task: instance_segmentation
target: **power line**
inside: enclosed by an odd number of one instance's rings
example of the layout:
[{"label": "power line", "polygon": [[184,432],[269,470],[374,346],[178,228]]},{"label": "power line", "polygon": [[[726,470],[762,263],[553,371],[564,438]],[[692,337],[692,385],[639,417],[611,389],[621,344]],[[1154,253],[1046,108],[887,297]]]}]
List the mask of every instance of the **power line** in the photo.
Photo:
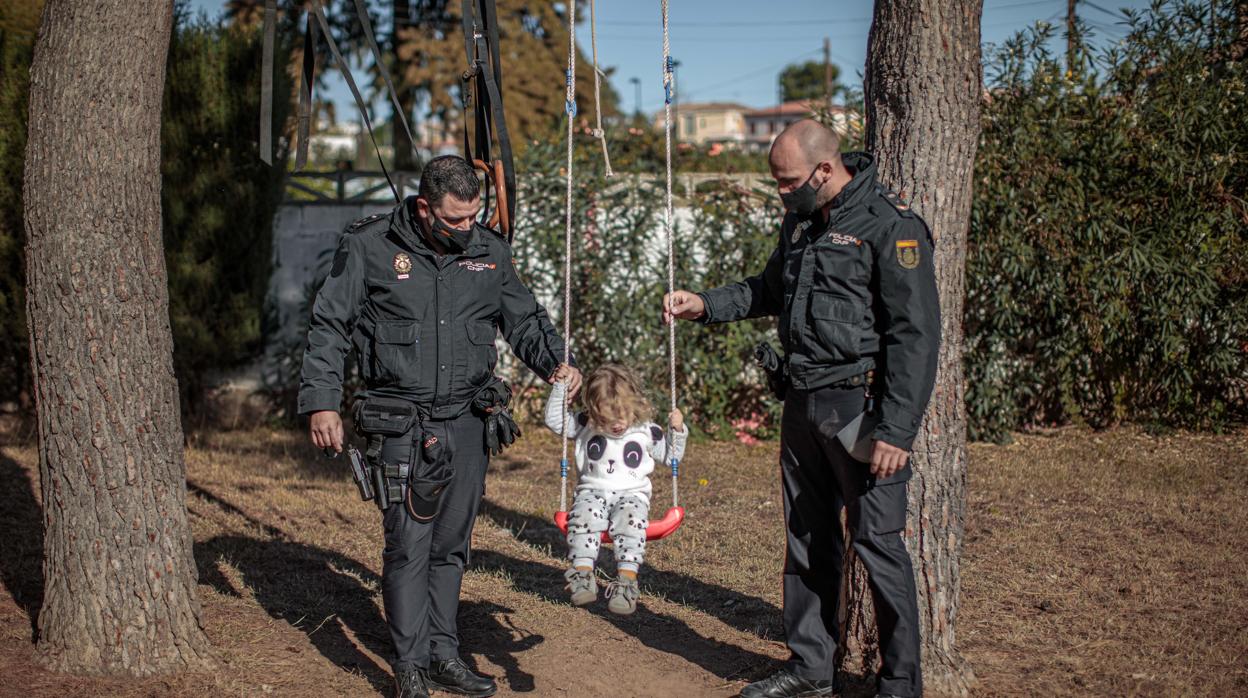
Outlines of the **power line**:
[{"label": "power line", "polygon": [[[688,43],[759,42],[778,42],[799,43],[822,41],[825,37],[840,40],[848,40],[862,38],[863,34],[859,33],[855,34],[799,36],[770,37],[744,36],[736,37],[732,36],[710,37],[678,37],[674,42],[679,44]],[[661,37],[644,35],[628,35],[600,34],[598,38],[613,41],[639,41],[661,42]]]},{"label": "power line", "polygon": [[[702,27],[756,27],[779,26],[806,26],[836,24],[852,24],[872,21],[870,17],[851,18],[786,20],[770,21],[729,21],[707,22],[701,21],[669,22],[669,26],[684,26],[693,28]],[[597,24],[607,26],[631,26],[652,27],[656,26],[657,22],[632,20],[599,20]]]},{"label": "power line", "polygon": [[1086,5],[1103,13],[1121,22],[1125,20],[1125,18],[1123,14],[1117,12],[1113,12],[1095,3],[1088,0],[1081,0],[1081,4]]}]

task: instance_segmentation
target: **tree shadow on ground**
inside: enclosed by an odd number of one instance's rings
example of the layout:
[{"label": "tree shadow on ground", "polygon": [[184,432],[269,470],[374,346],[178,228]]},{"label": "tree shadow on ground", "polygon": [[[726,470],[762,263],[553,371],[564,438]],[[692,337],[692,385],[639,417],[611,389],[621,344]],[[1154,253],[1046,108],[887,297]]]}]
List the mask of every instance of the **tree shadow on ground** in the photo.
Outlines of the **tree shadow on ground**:
[{"label": "tree shadow on ground", "polygon": [[[361,673],[378,692],[389,693],[393,681],[389,669],[379,665],[364,650],[389,659],[393,653],[387,625],[380,608],[381,577],[364,564],[335,551],[290,540],[286,532],[257,520],[232,503],[194,483],[188,482],[189,492],[245,520],[267,538],[223,534],[194,546],[201,581],[224,594],[243,598],[249,593],[268,614],[304,632],[323,656],[345,671]],[[533,691],[534,677],[521,669],[514,655],[543,643],[545,637],[516,628],[509,619],[513,609],[485,601],[461,603],[458,619],[462,644],[504,670],[508,684],[517,692]],[[230,581],[230,567],[237,571],[241,589]],[[363,649],[349,636],[355,635]]]},{"label": "tree shadow on ground", "polygon": [[43,553],[43,531],[42,510],[35,495],[33,478],[21,464],[0,452],[0,532],[0,580],[19,607],[27,614],[30,621],[32,643],[38,640],[37,620],[44,599]]},{"label": "tree shadow on ground", "polygon": [[[648,647],[681,657],[726,680],[733,680],[751,676],[771,666],[773,659],[729,643],[703,636],[679,619],[652,611],[646,606],[644,598],[633,616],[620,616],[610,613],[602,602],[586,607],[586,611],[596,615],[636,638]],[[532,595],[547,603],[567,604],[564,588],[563,568],[537,562],[522,560],[488,549],[473,550],[471,569],[507,576],[515,589]]]},{"label": "tree shadow on ground", "polygon": [[[646,562],[641,578],[643,591],[661,595],[672,601],[686,605],[715,618],[736,629],[763,639],[776,639],[782,636],[780,609],[764,599],[701,580],[687,574],[655,568]],[[481,513],[500,527],[510,530],[517,539],[542,552],[555,551],[556,556],[566,549],[565,536],[551,521],[503,507],[487,499],[483,501]],[[605,550],[601,556],[605,561],[611,554]]]}]

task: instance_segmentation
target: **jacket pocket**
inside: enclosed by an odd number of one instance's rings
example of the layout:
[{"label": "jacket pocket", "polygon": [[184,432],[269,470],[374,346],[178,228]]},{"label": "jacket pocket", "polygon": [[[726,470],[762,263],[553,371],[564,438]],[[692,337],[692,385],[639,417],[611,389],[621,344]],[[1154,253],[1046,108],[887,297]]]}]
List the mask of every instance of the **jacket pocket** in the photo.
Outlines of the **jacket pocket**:
[{"label": "jacket pocket", "polygon": [[859,329],[863,314],[857,303],[825,292],[814,292],[811,299],[811,314],[815,338],[819,346],[828,356],[813,357],[838,362],[856,361],[861,356],[860,347],[861,333]]},{"label": "jacket pocket", "polygon": [[478,383],[482,376],[492,374],[497,362],[497,351],[495,343],[497,335],[497,329],[492,321],[473,321],[468,323],[467,330],[467,336],[472,348],[469,368],[470,382],[474,385]]},{"label": "jacket pocket", "polygon": [[418,375],[419,365],[418,338],[418,324],[414,322],[384,322],[377,325],[374,333],[373,376],[375,382],[392,382],[407,383],[414,382]]}]

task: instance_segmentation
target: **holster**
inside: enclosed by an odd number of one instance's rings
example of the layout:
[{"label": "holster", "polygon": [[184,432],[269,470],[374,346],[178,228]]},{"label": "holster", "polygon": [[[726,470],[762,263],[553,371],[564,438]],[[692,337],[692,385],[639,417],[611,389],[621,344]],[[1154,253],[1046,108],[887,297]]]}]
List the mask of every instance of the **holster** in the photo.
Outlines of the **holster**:
[{"label": "holster", "polygon": [[[412,442],[413,432],[421,422],[419,410],[414,403],[399,398],[369,397],[356,402],[354,406],[354,429],[367,440],[365,458],[378,508],[384,511],[391,505],[404,501],[408,480],[411,475],[414,451]],[[387,439],[404,437],[409,438],[406,462],[390,462],[382,458]]]},{"label": "holster", "polygon": [[777,399],[783,401],[787,392],[789,381],[787,362],[783,360],[769,342],[760,342],[755,349],[755,358],[757,365],[764,371],[769,389]]}]

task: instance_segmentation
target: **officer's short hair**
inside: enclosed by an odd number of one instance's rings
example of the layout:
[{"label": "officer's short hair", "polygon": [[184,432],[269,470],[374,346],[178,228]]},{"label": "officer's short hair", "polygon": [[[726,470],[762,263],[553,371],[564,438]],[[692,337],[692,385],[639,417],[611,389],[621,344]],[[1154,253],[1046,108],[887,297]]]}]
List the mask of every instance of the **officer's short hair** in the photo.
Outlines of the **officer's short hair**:
[{"label": "officer's short hair", "polygon": [[418,194],[427,201],[430,206],[438,206],[447,194],[451,194],[457,199],[468,202],[480,196],[480,184],[474,169],[464,158],[454,155],[445,155],[430,160],[425,166],[420,177]]}]

